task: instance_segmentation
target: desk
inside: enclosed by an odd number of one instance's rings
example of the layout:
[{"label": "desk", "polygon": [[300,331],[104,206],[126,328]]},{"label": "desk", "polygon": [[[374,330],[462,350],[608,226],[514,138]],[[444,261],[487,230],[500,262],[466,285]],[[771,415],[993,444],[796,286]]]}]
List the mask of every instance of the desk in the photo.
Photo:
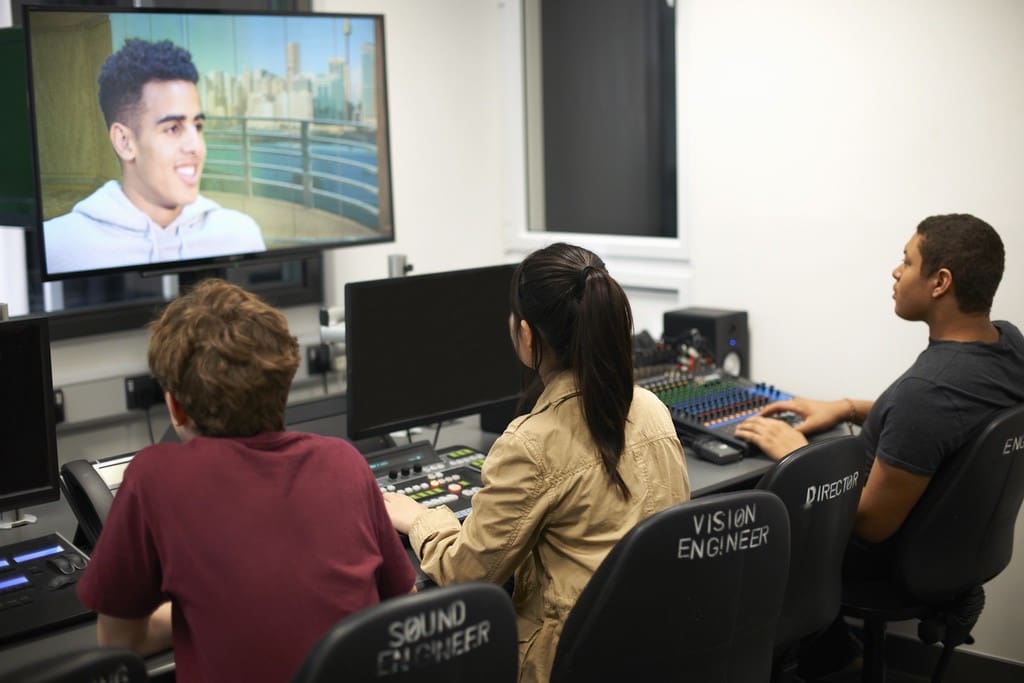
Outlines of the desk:
[{"label": "desk", "polygon": [[[80,623],[0,647],[0,680],[11,670],[48,656],[96,645],[95,620],[91,619]],[[701,460],[688,451],[687,462],[693,497],[724,491],[750,487],[774,464],[766,456],[759,455],[726,465],[718,465]],[[334,397],[289,407],[289,428],[337,436],[346,434],[344,401]],[[72,541],[77,523],[63,496],[59,501],[26,509],[39,518],[38,523],[0,532],[0,545],[25,540],[56,531]],[[481,431],[475,415],[445,424],[441,429],[438,442],[439,447],[465,445],[486,453],[498,435]],[[174,670],[172,654],[168,652],[147,659],[147,667],[151,676],[158,677]],[[414,439],[433,440],[433,431],[424,431],[413,435]]]},{"label": "desk", "polygon": [[[84,621],[11,643],[0,645],[0,681],[12,670],[50,656],[96,646],[96,626],[95,617]],[[25,509],[39,518],[37,523],[6,530],[0,531],[0,545],[31,539],[53,532],[58,532],[70,541],[74,539],[77,522],[62,493],[61,499],[55,502]],[[151,677],[157,680],[173,671],[174,667],[172,652],[166,652],[147,659],[147,668]],[[72,586],[61,590],[75,590]]]}]

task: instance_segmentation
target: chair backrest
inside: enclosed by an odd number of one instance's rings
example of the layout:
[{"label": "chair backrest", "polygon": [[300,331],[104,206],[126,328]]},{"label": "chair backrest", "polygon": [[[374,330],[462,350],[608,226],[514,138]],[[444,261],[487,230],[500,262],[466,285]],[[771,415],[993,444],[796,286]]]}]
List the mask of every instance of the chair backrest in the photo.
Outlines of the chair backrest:
[{"label": "chair backrest", "polygon": [[496,683],[515,683],[518,671],[518,643],[514,608],[510,596],[499,586],[490,583],[467,582],[396,597],[345,617],[329,630],[311,650],[294,678],[293,683],[359,682],[385,679],[392,682],[435,680],[456,683],[485,680]]},{"label": "chair backrest", "polygon": [[20,683],[80,683],[84,681],[108,681],[122,683],[140,683],[149,680],[143,660],[140,656],[128,649],[107,647],[96,647],[82,650],[54,655],[11,672],[5,680],[16,681]]},{"label": "chair backrest", "polygon": [[747,490],[704,497],[663,510],[640,522],[615,545],[582,592],[567,619],[556,650],[551,683],[605,680],[689,680],[711,683],[732,683],[768,680],[772,665],[775,626],[781,606],[789,559],[789,525],[785,508],[777,496],[766,491]]},{"label": "chair backrest", "polygon": [[1012,556],[1014,526],[1024,495],[1024,403],[1001,412],[955,455],[942,465],[903,525],[895,540],[896,553],[895,564],[896,577],[915,598],[928,602],[950,599],[993,578],[1007,566]]},{"label": "chair backrest", "polygon": [[845,549],[854,525],[863,479],[861,472],[865,463],[863,447],[855,436],[845,436],[806,445],[778,463],[762,477],[756,488],[774,492],[786,506],[790,524],[790,552],[789,575],[782,609],[776,631],[777,648],[788,647],[828,626],[839,612],[842,590],[842,566]]}]

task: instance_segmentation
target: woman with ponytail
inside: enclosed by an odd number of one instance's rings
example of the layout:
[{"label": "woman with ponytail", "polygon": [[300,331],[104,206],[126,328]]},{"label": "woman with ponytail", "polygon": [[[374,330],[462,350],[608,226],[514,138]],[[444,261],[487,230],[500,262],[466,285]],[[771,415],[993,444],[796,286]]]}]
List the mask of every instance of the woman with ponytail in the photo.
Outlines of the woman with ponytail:
[{"label": "woman with ponytail", "polygon": [[531,254],[515,269],[510,294],[510,331],[515,351],[534,379],[528,394],[537,397],[530,412],[514,419],[488,452],[482,474],[484,486],[473,498],[473,511],[461,526],[448,507],[428,509],[400,494],[385,494],[385,502],[396,529],[407,534],[425,573],[440,585],[481,579],[503,584],[513,575],[520,642],[520,681],[547,682],[563,622],[592,574],[617,541],[638,522],[657,511],[689,499],[689,484],[683,452],[666,407],[651,393],[634,385],[632,361],[632,314],[626,295],[596,255],[580,247],[559,242]]}]

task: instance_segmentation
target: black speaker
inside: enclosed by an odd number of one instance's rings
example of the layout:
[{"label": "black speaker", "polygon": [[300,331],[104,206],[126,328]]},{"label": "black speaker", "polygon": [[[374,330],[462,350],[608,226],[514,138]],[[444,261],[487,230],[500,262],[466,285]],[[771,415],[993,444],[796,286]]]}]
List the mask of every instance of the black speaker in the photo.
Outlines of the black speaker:
[{"label": "black speaker", "polygon": [[696,330],[703,339],[706,351],[710,353],[716,365],[726,372],[750,379],[750,357],[747,313],[743,311],[691,307],[665,312],[663,322],[663,337],[665,341],[681,341],[690,336],[692,330]]}]

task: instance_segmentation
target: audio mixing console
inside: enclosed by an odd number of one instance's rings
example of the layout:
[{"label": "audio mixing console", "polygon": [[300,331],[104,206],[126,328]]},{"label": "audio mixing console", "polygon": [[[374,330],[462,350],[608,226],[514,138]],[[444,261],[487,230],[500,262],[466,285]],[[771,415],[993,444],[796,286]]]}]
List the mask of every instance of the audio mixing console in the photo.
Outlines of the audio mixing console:
[{"label": "audio mixing console", "polygon": [[[677,370],[671,370],[637,381],[640,385],[652,391],[668,406],[680,437],[688,441],[709,436],[736,449],[741,453],[749,452],[751,445],[735,436],[736,424],[756,414],[768,403],[794,398],[791,394],[782,391],[769,384],[752,382],[746,379],[715,371],[696,374]],[[799,422],[798,416],[787,412],[779,417],[791,423]]]}]

